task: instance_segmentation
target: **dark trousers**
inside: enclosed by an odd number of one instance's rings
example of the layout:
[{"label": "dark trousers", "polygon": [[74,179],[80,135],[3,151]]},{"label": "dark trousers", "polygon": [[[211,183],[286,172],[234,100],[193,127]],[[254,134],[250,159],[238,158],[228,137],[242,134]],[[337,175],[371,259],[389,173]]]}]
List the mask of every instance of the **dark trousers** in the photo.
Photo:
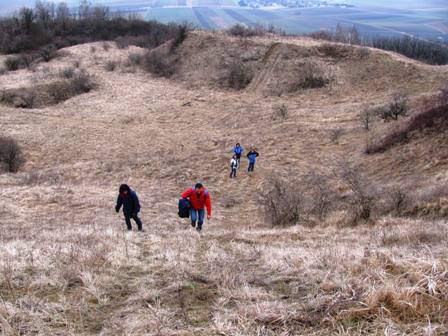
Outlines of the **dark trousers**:
[{"label": "dark trousers", "polygon": [[138,227],[138,230],[141,231],[142,229],[142,222],[138,216],[138,214],[134,214],[136,215],[125,215],[125,220],[127,227],[128,230],[132,230],[131,222],[131,218],[135,221]]},{"label": "dark trousers", "polygon": [[236,177],[237,168],[233,168],[231,169],[230,178]]},{"label": "dark trousers", "polygon": [[249,172],[255,171],[254,170],[255,163],[249,163],[248,169],[248,173]]}]

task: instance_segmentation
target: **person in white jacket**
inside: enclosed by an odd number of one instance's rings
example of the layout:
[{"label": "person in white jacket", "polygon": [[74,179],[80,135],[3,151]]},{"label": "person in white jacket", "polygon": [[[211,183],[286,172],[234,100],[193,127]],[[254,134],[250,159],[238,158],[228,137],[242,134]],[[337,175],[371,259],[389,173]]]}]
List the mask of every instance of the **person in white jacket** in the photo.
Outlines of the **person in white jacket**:
[{"label": "person in white jacket", "polygon": [[231,160],[230,162],[231,170],[230,174],[230,178],[236,178],[236,174],[238,167],[238,162],[237,157],[238,156],[234,155]]}]

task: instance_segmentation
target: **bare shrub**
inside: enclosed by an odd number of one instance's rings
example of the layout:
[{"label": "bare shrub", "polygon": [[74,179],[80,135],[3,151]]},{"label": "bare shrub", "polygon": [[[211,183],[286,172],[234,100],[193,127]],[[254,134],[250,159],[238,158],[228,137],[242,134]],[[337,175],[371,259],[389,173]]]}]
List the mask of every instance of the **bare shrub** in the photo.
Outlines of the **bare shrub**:
[{"label": "bare shrub", "polygon": [[369,108],[364,108],[360,113],[360,119],[362,127],[364,130],[369,131],[370,129],[371,124],[374,117],[377,113],[376,113],[375,109]]},{"label": "bare shrub", "polygon": [[56,46],[52,45],[48,46],[47,46],[41,49],[39,52],[40,57],[45,61],[43,62],[48,62],[57,56],[58,53],[57,50]]},{"label": "bare shrub", "polygon": [[128,58],[130,64],[135,65],[141,65],[143,60],[143,55],[141,54],[135,53],[131,53]]},{"label": "bare shrub", "polygon": [[111,47],[109,43],[105,42],[102,44],[102,47],[104,51],[109,51],[109,50]]},{"label": "bare shrub", "polygon": [[266,28],[261,25],[256,25],[253,27],[247,27],[241,24],[236,24],[227,30],[227,33],[232,36],[243,37],[245,37],[262,36],[266,34]]},{"label": "bare shrub", "polygon": [[385,106],[379,109],[380,117],[385,121],[393,120],[397,120],[401,116],[406,116],[408,111],[408,99],[406,95],[400,94],[395,94],[390,102]]},{"label": "bare shrub", "polygon": [[222,81],[223,82],[223,86],[237,90],[241,90],[245,88],[249,85],[253,78],[253,72],[251,68],[239,59],[231,62],[226,71],[226,73]]},{"label": "bare shrub", "polygon": [[410,194],[401,186],[397,185],[389,189],[385,190],[386,204],[385,208],[390,212],[396,215],[402,215],[407,212],[412,203]]},{"label": "bare shrub", "polygon": [[264,208],[265,213],[273,226],[279,226],[296,225],[302,220],[303,212],[303,200],[302,191],[297,183],[293,183],[287,182],[278,178],[272,178],[269,182],[269,191],[261,193],[261,202]]},{"label": "bare shrub", "polygon": [[324,69],[319,65],[315,63],[309,62],[305,62],[299,70],[299,73],[296,79],[291,83],[289,91],[293,92],[297,91],[301,89],[308,89],[319,88],[323,87],[329,83],[329,80],[325,74]]},{"label": "bare shrub", "polygon": [[117,67],[117,62],[115,61],[108,60],[110,61],[107,61],[104,67],[106,71],[113,72]]},{"label": "bare shrub", "polygon": [[96,48],[95,46],[91,46],[90,48],[90,52],[93,53],[95,53],[97,49]]},{"label": "bare shrub", "polygon": [[345,46],[347,45],[343,45],[332,43],[325,43],[318,47],[318,51],[322,53],[325,56],[336,59],[343,59],[349,56],[351,52],[351,47]]},{"label": "bare shrub", "polygon": [[372,186],[368,184],[366,177],[357,169],[346,163],[340,163],[338,168],[340,168],[338,174],[341,180],[350,190],[349,207],[349,224],[355,225],[363,221],[368,221],[372,216],[375,209],[376,190]]},{"label": "bare shrub", "polygon": [[365,60],[369,58],[371,53],[370,49],[367,47],[361,47],[357,49],[357,53],[358,57],[362,60]]},{"label": "bare shrub", "polygon": [[0,163],[3,167],[3,169],[9,172],[17,172],[24,163],[25,162],[21,148],[16,140],[10,137],[0,136]]},{"label": "bare shrub", "polygon": [[5,59],[4,64],[5,68],[9,71],[14,71],[19,69],[20,65],[20,60],[18,57],[14,56],[10,56]]},{"label": "bare shrub", "polygon": [[31,108],[35,107],[36,92],[34,88],[27,88],[23,89],[19,89],[3,90],[0,94],[0,101],[6,104],[11,105],[17,108]]},{"label": "bare shrub", "polygon": [[344,131],[344,129],[340,127],[339,127],[332,129],[330,132],[330,141],[337,144],[339,140],[339,138],[343,135]]},{"label": "bare shrub", "polygon": [[448,113],[446,113],[448,105],[439,106],[437,104],[436,107],[427,109],[414,114],[412,117],[407,120],[403,121],[393,129],[383,136],[379,138],[368,147],[365,153],[370,154],[384,151],[397,144],[408,140],[413,132],[429,129],[435,132],[445,129],[448,122]]},{"label": "bare shrub", "polygon": [[60,71],[60,77],[67,79],[70,79],[74,77],[75,72],[74,68],[70,67],[67,67]]},{"label": "bare shrub", "polygon": [[143,62],[143,68],[154,75],[160,77],[170,78],[176,71],[176,67],[174,62],[169,61],[165,55],[161,51],[157,50],[153,50],[147,52],[144,57]]},{"label": "bare shrub", "polygon": [[188,34],[191,30],[191,28],[189,24],[185,23],[182,24],[177,26],[177,28],[174,33],[174,37],[172,41],[170,49],[170,53],[173,53],[184,41],[187,38]]},{"label": "bare shrub", "polygon": [[3,75],[7,73],[7,72],[6,68],[2,68],[4,67],[0,68],[0,75]]},{"label": "bare shrub", "polygon": [[334,194],[329,184],[329,178],[325,175],[312,172],[307,175],[304,180],[304,188],[306,189],[306,193],[308,197],[308,210],[309,214],[315,215],[321,221],[325,219],[331,209],[334,202]]},{"label": "bare shrub", "polygon": [[281,105],[274,107],[273,118],[275,120],[279,119],[283,120],[286,120],[288,117],[289,111],[288,113],[288,108],[285,104],[281,104]]},{"label": "bare shrub", "polygon": [[96,84],[91,76],[85,71],[80,71],[82,72],[75,73],[71,79],[67,81],[57,82],[49,84],[45,89],[48,93],[51,98],[52,96],[52,101],[47,104],[58,104],[71,98],[77,95],[89,92],[95,88]]},{"label": "bare shrub", "polygon": [[80,94],[89,92],[97,87],[97,85],[94,80],[92,76],[85,71],[82,71],[78,73],[71,79],[70,83],[72,89],[75,94]]}]

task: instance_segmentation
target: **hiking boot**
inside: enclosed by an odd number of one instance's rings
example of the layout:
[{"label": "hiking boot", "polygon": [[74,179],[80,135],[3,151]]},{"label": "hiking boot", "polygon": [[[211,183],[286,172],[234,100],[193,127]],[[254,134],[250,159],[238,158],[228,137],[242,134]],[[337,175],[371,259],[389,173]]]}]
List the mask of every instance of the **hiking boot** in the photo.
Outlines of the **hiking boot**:
[{"label": "hiking boot", "polygon": [[202,230],[202,228],[198,227],[196,229],[199,234]]},{"label": "hiking boot", "polygon": [[196,223],[192,222],[191,225],[193,228],[196,227]]},{"label": "hiking boot", "polygon": [[139,229],[138,232],[145,232],[145,230],[143,229]]}]

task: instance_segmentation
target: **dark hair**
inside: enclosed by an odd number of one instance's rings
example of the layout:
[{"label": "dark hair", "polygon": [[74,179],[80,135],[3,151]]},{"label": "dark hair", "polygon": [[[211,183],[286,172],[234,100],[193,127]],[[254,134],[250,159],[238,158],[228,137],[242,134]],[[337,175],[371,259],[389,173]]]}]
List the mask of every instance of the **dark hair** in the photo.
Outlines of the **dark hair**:
[{"label": "dark hair", "polygon": [[240,146],[240,143],[236,143],[236,146]]},{"label": "dark hair", "polygon": [[195,189],[199,189],[203,188],[203,185],[201,183],[197,183],[195,186]]},{"label": "dark hair", "polygon": [[119,191],[120,194],[126,191],[130,192],[128,191],[130,191],[130,187],[126,184],[122,184],[121,186],[120,184]]}]

